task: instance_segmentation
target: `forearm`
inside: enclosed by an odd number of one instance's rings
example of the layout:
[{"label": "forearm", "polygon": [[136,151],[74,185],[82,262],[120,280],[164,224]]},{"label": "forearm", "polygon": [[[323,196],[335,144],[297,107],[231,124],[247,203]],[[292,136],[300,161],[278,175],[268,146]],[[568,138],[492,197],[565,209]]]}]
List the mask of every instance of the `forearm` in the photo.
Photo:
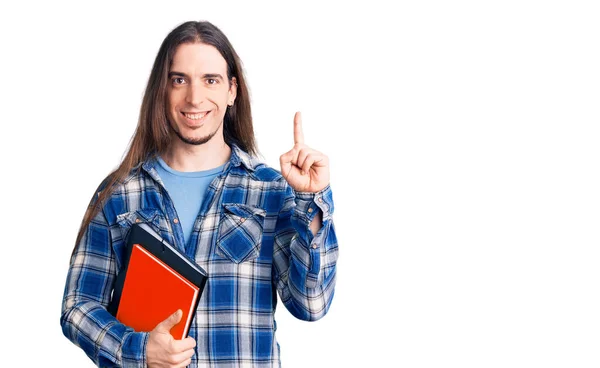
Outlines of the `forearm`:
[{"label": "forearm", "polygon": [[77,302],[72,298],[65,299],[61,320],[61,324],[64,335],[76,345],[80,347],[97,366],[108,367],[145,367],[145,349],[148,333],[137,333],[119,322],[100,304],[90,300],[86,301],[82,300]]},{"label": "forearm", "polygon": [[111,296],[111,292],[117,272],[116,257],[113,251],[110,227],[101,210],[90,223],[83,235],[72,256],[69,270],[66,281],[60,322],[64,335],[76,345],[80,347],[97,366],[120,367],[144,367],[145,346],[147,337],[144,333],[134,333],[133,329],[122,324],[106,310]]},{"label": "forearm", "polygon": [[322,226],[322,214],[320,211],[314,218],[310,224],[310,229],[314,237],[317,233],[318,233]]}]

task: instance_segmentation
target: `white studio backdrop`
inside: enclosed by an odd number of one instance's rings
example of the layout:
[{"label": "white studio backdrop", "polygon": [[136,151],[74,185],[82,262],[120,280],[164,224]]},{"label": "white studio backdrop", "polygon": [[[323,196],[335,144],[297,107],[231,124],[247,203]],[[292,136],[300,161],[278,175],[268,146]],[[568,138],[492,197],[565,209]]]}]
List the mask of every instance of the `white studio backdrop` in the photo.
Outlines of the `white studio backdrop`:
[{"label": "white studio backdrop", "polygon": [[278,157],[293,145],[293,112],[302,110],[306,143],[330,156],[340,253],[336,294],[329,314],[315,324],[295,320],[280,303],[276,314],[283,367],[600,367],[599,231],[600,31],[598,6],[592,1],[526,1],[444,1],[332,3],[307,2],[247,4],[243,2],[96,3],[28,2],[0,5],[0,31],[2,43],[0,98],[2,110],[3,202],[2,310],[9,342],[2,350],[5,361],[24,366],[93,367],[86,355],[63,336],[58,322],[69,257],[82,216],[95,187],[119,163],[135,128],[145,84],[160,44],[169,31],[186,20],[209,20],[224,31],[242,59],[250,87],[257,142],[266,162],[278,169]]}]

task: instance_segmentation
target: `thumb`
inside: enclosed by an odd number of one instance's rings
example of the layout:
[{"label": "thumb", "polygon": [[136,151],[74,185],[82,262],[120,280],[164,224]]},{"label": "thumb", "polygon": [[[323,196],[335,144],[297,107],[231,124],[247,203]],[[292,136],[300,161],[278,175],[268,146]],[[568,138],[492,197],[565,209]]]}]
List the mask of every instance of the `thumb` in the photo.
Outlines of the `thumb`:
[{"label": "thumb", "polygon": [[177,311],[158,324],[155,329],[156,331],[164,333],[168,333],[173,327],[181,321],[182,316],[182,312],[179,308]]}]

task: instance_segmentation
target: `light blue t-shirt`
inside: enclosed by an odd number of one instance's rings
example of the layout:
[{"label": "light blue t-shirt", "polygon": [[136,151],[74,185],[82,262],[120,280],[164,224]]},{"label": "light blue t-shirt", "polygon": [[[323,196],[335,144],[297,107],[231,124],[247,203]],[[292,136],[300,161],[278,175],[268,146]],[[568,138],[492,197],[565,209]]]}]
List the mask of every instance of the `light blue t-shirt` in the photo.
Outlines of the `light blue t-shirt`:
[{"label": "light blue t-shirt", "polygon": [[173,202],[184,236],[184,240],[186,245],[190,236],[208,187],[214,178],[218,176],[222,171],[225,165],[209,170],[193,172],[185,172],[177,171],[168,166],[161,157],[158,157],[159,164],[155,167],[167,190],[169,195]]}]

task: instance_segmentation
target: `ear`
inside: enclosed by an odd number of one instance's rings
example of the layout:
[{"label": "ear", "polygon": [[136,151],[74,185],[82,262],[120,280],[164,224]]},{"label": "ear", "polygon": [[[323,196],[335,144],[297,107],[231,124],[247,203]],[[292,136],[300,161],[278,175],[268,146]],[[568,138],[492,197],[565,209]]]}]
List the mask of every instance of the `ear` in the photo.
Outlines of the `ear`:
[{"label": "ear", "polygon": [[237,81],[235,77],[232,77],[231,82],[230,80],[229,97],[229,101],[233,102],[235,99],[237,95]]}]

